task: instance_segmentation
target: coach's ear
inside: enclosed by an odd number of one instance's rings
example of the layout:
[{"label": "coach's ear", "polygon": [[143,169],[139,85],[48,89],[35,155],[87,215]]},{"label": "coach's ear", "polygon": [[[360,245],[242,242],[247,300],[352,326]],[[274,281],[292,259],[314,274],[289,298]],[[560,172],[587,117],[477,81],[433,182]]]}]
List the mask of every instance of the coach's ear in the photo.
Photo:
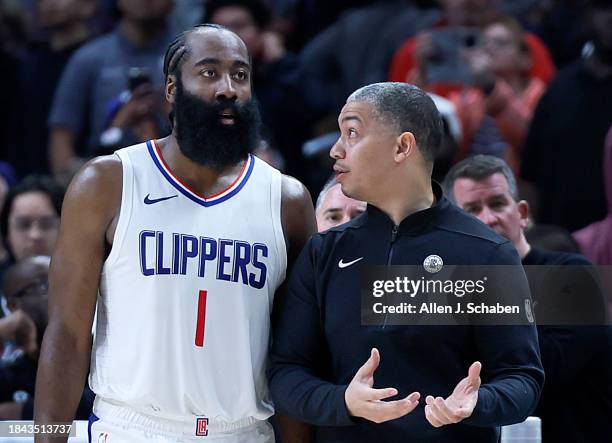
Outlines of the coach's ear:
[{"label": "coach's ear", "polygon": [[394,149],[394,158],[397,163],[401,163],[408,158],[413,155],[416,149],[416,141],[414,136],[412,132],[406,131],[396,138],[396,143]]},{"label": "coach's ear", "polygon": [[166,99],[169,103],[174,104],[175,100],[176,84],[176,76],[172,74],[173,75],[168,75],[167,80],[166,78],[165,93]]}]

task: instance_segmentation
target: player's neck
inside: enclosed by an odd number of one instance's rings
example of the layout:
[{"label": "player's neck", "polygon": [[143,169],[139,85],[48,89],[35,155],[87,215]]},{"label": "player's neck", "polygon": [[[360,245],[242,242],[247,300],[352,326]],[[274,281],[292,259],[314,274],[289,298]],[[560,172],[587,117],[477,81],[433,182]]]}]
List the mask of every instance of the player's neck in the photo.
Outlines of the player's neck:
[{"label": "player's neck", "polygon": [[244,165],[243,161],[235,165],[229,166],[220,170],[210,166],[198,164],[187,157],[182,153],[174,136],[172,135],[157,142],[160,148],[163,159],[175,176],[176,176],[191,189],[200,195],[207,196],[215,194],[224,190],[232,184],[241,172]]}]

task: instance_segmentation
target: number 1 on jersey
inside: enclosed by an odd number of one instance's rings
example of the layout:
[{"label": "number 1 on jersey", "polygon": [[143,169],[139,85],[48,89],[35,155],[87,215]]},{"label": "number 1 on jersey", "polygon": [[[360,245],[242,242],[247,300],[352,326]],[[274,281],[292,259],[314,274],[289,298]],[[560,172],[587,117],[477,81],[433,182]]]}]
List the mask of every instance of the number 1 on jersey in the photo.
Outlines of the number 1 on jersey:
[{"label": "number 1 on jersey", "polygon": [[196,347],[203,347],[204,343],[205,323],[206,312],[207,290],[200,290],[199,292],[198,303],[197,322],[196,326],[195,343]]}]

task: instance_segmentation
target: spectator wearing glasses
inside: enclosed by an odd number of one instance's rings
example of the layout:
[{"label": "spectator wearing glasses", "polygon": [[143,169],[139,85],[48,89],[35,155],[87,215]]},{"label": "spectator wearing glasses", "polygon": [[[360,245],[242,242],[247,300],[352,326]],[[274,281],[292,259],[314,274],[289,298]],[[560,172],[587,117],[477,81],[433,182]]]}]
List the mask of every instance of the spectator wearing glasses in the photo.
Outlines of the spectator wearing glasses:
[{"label": "spectator wearing glasses", "polygon": [[49,177],[32,175],[26,178],[10,190],[6,197],[5,203],[0,214],[0,230],[5,246],[9,253],[12,262],[19,262],[26,258],[38,255],[45,255],[50,256],[58,236],[59,222],[63,197],[63,189]]}]

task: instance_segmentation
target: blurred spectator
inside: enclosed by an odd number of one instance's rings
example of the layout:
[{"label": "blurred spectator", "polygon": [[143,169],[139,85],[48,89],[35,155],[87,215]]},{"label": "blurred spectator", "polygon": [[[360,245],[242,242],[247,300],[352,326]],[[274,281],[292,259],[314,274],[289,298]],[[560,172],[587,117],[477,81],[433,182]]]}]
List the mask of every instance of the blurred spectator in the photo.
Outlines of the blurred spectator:
[{"label": "blurred spectator", "polygon": [[166,18],[173,8],[173,0],[118,0],[118,7],[123,14],[116,30],[85,45],[76,52],[66,67],[57,90],[49,118],[50,136],[50,163],[53,173],[65,184],[81,163],[77,156],[90,157],[98,144],[100,135],[104,127],[110,102],[128,87],[128,74],[131,67],[145,68],[149,70],[154,88],[163,88],[162,63],[163,55],[172,35],[166,24]]},{"label": "blurred spectator", "polygon": [[332,177],[325,185],[317,198],[315,210],[318,232],[322,232],[339,225],[346,223],[362,214],[366,209],[367,203],[347,197],[342,191],[340,184],[336,182],[335,177]]},{"label": "blurred spectator", "polygon": [[445,180],[446,195],[457,205],[512,242],[524,265],[530,288],[537,323],[539,344],[546,380],[535,414],[542,418],[542,441],[546,443],[573,442],[603,443],[610,440],[612,405],[612,358],[612,327],[606,324],[605,304],[598,279],[594,277],[591,264],[581,255],[536,248],[525,240],[524,230],[528,223],[529,203],[519,199],[515,178],[507,164],[501,159],[479,154],[464,160],[453,167]]},{"label": "blurred spectator", "polygon": [[607,208],[601,164],[603,156],[604,139],[612,121],[612,29],[612,4],[603,0],[592,0],[585,16],[592,35],[592,52],[584,58],[561,70],[543,95],[535,111],[522,156],[521,172],[522,178],[536,186],[539,194],[539,210],[535,216],[538,222],[559,225],[574,231],[606,216]]},{"label": "blurred spectator", "polygon": [[299,66],[297,57],[286,50],[281,35],[270,30],[270,11],[262,0],[208,0],[206,4],[206,14],[203,21],[224,26],[236,33],[245,43],[251,55],[253,64],[252,81],[255,96],[259,101],[265,137],[271,140],[273,145],[278,147],[287,161],[290,172],[294,173],[299,166],[301,157],[299,147],[305,136],[305,128],[304,116],[298,117],[298,110],[303,109],[299,86]]},{"label": "blurred spectator", "polygon": [[528,78],[528,74],[533,63],[525,38],[525,34],[518,22],[511,18],[507,17],[495,20],[483,29],[480,46],[465,53],[475,83],[474,87],[465,88],[458,92],[450,92],[449,97],[454,103],[462,123],[463,137],[459,158],[472,154],[488,154],[505,158],[514,170],[518,170],[520,153],[534,109],[545,89],[545,83],[537,77]]},{"label": "blurred spectator", "polygon": [[332,1],[324,0],[276,0],[267,3],[273,3],[274,10],[273,11],[276,16],[289,21],[290,25],[290,35],[288,35],[288,45],[297,50],[303,48],[305,44],[315,37],[329,26],[336,22],[341,15],[348,10],[355,8],[367,6],[379,0],[336,0]]},{"label": "blurred spectator", "polygon": [[538,7],[524,22],[524,26],[539,36],[549,49],[556,66],[560,68],[574,61],[580,57],[582,48],[588,39],[583,21],[576,19],[584,15],[585,0],[547,0],[538,2]]},{"label": "blurred spectator", "polygon": [[545,249],[563,252],[579,253],[581,252],[577,242],[575,241],[570,232],[563,228],[555,225],[543,224],[535,224],[531,221],[529,226],[525,230],[525,236],[529,244],[535,247]]},{"label": "blurred spectator", "polygon": [[21,177],[31,173],[49,173],[47,154],[48,138],[47,119],[51,106],[54,93],[65,66],[72,55],[91,35],[91,27],[89,22],[95,12],[96,0],[38,0],[38,23],[48,34],[48,41],[33,44],[24,54],[20,64],[20,85],[19,92],[23,105],[23,120],[19,145],[28,150],[28,155],[18,155],[12,163]]},{"label": "blurred spectator", "polygon": [[32,410],[32,397],[34,392],[37,360],[44,331],[48,323],[47,304],[48,275],[50,258],[45,256],[27,258],[19,264],[8,268],[2,280],[2,291],[5,295],[8,326],[3,337],[4,353],[0,366],[0,419],[21,419],[27,403]]},{"label": "blurred spectator", "polygon": [[[477,43],[481,30],[500,17],[498,10],[498,2],[494,0],[441,0],[442,9],[437,18],[431,31],[424,32],[406,41],[394,55],[389,72],[389,80],[414,83],[440,95],[447,96],[452,91],[460,90],[473,79],[467,68],[460,58],[462,52],[472,47]],[[532,60],[531,66],[528,72],[528,78],[538,78],[547,84],[553,76],[555,69],[548,51],[539,38],[533,34],[525,33],[525,42]]]},{"label": "blurred spectator", "polygon": [[175,6],[170,19],[170,25],[173,30],[178,33],[191,28],[198,24],[204,12],[206,0],[174,0]]},{"label": "blurred spectator", "polygon": [[63,195],[63,191],[51,178],[42,176],[29,176],[10,190],[0,213],[0,231],[6,247],[14,262],[19,262],[26,258],[38,255],[51,255],[57,239]]},{"label": "blurred spectator", "polygon": [[301,60],[304,71],[304,87],[310,100],[309,106],[321,115],[334,114],[334,119],[350,93],[362,86],[386,79],[392,55],[405,39],[431,25],[436,14],[415,8],[410,1],[396,1],[378,2],[370,6],[349,11],[337,21],[311,41],[302,51]]},{"label": "blurred spectator", "polygon": [[[0,161],[0,211],[4,204],[5,200],[10,188],[16,184],[17,182],[13,168],[8,163]],[[10,260],[9,254],[5,247],[4,241],[0,237],[0,276],[2,273],[2,269],[7,266]]]},{"label": "blurred spectator", "polygon": [[611,127],[606,138],[603,165],[605,192],[607,198],[608,210],[607,216],[602,220],[591,224],[584,228],[573,233],[574,238],[578,243],[582,252],[589,260],[598,265],[612,265],[612,127]]},{"label": "blurred spectator", "polygon": [[23,47],[27,40],[28,15],[18,1],[4,0],[0,2],[0,44],[3,49],[14,53]]},{"label": "blurred spectator", "polygon": [[[14,129],[18,123],[18,116],[22,114],[21,108],[21,100],[17,88],[4,86],[0,91],[0,160],[4,160],[12,163],[18,155],[17,152],[17,137],[18,133]],[[14,37],[11,31],[10,21],[7,13],[7,9],[4,3],[0,2],[0,81],[2,85],[17,85],[19,78],[18,68],[19,64],[15,51]]]},{"label": "blurred spectator", "polygon": [[256,156],[282,172],[285,170],[285,161],[283,157],[279,151],[273,147],[265,140],[261,140],[259,144],[253,153]]},{"label": "blurred spectator", "polygon": [[[32,420],[33,414],[33,399],[38,357],[42,340],[48,321],[48,279],[50,258],[46,256],[34,256],[26,259],[8,269],[5,274],[2,283],[2,288],[6,301],[7,317],[0,320],[0,336],[6,345],[4,355],[0,365],[0,419]],[[77,419],[87,419],[91,411],[93,394],[86,388],[77,412]]]},{"label": "blurred spectator", "polygon": [[171,130],[168,117],[170,110],[170,105],[161,94],[153,88],[148,72],[139,68],[131,68],[129,76],[130,90],[124,91],[117,97],[110,102],[106,119],[109,123],[104,125],[104,130],[101,134],[97,147],[93,150],[93,155],[108,155],[120,148],[159,138],[168,134]]}]

